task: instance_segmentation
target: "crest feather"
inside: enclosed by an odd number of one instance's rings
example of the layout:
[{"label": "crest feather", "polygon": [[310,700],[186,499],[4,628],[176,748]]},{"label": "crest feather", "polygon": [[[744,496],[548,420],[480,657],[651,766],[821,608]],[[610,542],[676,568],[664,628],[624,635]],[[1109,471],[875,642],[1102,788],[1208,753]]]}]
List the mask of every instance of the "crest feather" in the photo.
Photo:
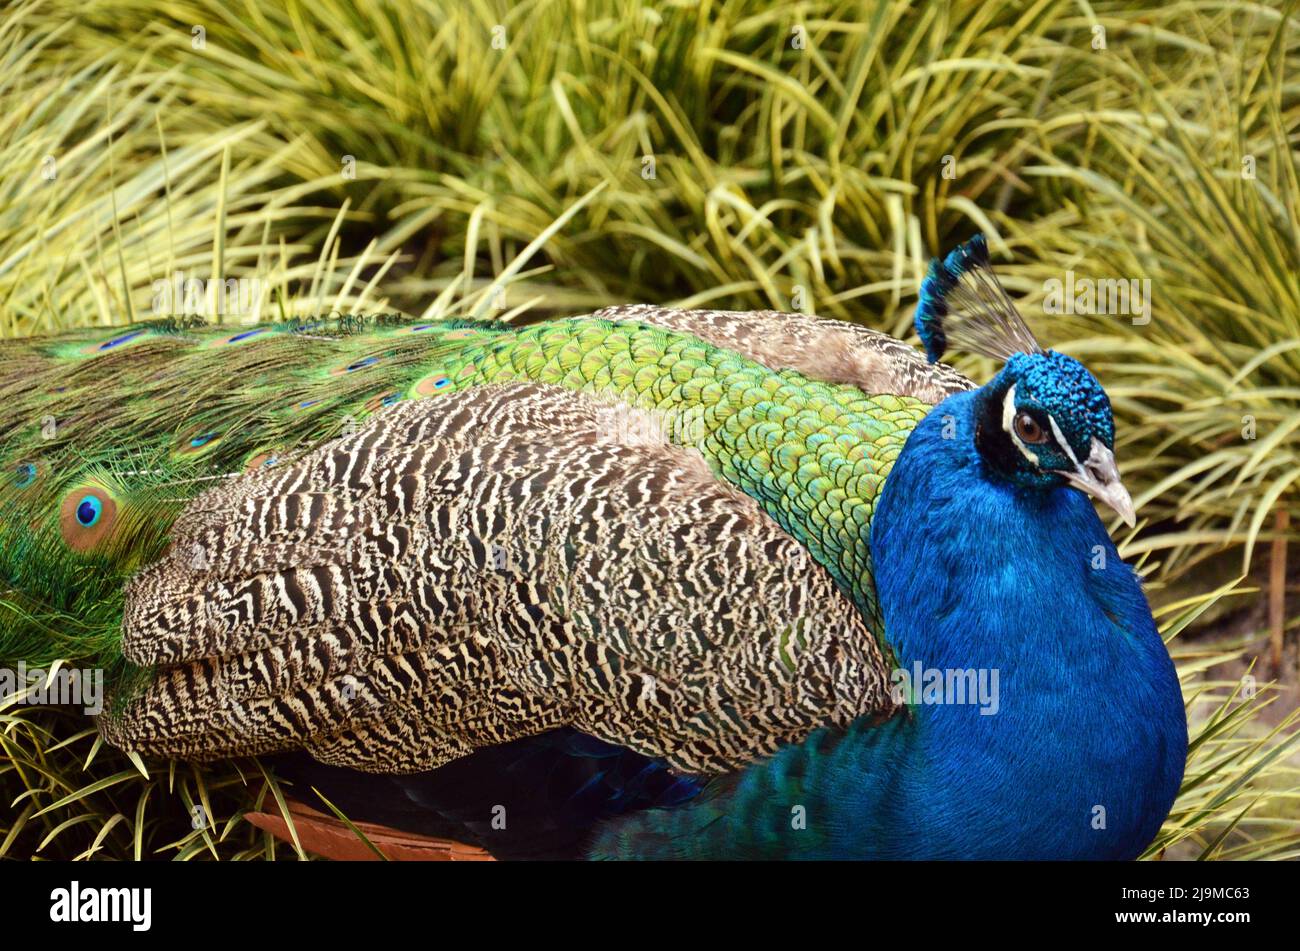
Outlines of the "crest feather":
[{"label": "crest feather", "polygon": [[993,272],[984,235],[978,234],[956,247],[943,259],[933,259],[926,277],[922,283],[914,323],[931,362],[935,363],[951,348],[1004,360],[1016,353],[1041,353],[1042,349]]}]

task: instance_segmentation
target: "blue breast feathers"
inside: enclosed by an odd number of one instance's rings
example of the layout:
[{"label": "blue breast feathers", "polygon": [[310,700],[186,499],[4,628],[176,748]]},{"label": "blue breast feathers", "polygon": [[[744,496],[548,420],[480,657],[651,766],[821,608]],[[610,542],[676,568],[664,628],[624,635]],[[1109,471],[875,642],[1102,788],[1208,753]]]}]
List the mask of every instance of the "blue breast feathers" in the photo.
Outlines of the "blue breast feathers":
[{"label": "blue breast feathers", "polygon": [[900,771],[892,794],[912,806],[912,856],[1123,859],[1135,857],[1156,834],[1180,786],[1186,750],[1186,722],[1178,681],[1134,572],[1122,561],[1087,497],[1066,486],[1046,491],[1017,487],[989,472],[973,444],[975,393],[963,393],[947,399],[916,428],[886,484],[872,528],[872,552],[887,638],[902,670],[970,671],[997,685],[996,712],[988,713],[988,704],[918,703],[907,744],[913,765]]}]

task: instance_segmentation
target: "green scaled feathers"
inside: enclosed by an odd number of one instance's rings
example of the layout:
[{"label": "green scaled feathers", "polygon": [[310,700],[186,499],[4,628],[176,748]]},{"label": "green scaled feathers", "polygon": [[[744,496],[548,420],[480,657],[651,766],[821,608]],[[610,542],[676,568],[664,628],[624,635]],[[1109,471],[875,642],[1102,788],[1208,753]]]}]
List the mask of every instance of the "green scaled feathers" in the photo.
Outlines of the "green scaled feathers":
[{"label": "green scaled feathers", "polygon": [[[452,388],[516,380],[532,380],[608,396],[659,415],[671,442],[699,450],[721,476],[756,499],[785,530],[798,539],[856,601],[878,631],[879,615],[872,586],[867,537],[875,499],[909,432],[931,407],[912,398],[865,394],[851,387],[812,381],[793,370],[773,371],[727,350],[712,347],[690,336],[645,326],[594,321],[565,321],[524,329],[509,338],[486,341],[463,349],[431,375],[435,380],[449,375]],[[415,395],[429,390],[424,381],[416,384]]]},{"label": "green scaled feathers", "polygon": [[918,400],[814,381],[793,370],[774,370],[684,333],[581,317],[524,327],[454,321],[414,323],[337,337],[285,325],[169,333],[147,326],[7,344],[0,348],[0,628],[0,664],[48,662],[58,658],[124,672],[117,641],[126,578],[167,548],[170,525],[188,502],[216,481],[296,458],[397,403],[481,385],[526,380],[560,385],[648,409],[663,428],[654,436],[700,451],[716,473],[754,498],[832,574],[878,633],[880,629],[867,543],[872,512],[883,482],[910,431],[931,407]]}]

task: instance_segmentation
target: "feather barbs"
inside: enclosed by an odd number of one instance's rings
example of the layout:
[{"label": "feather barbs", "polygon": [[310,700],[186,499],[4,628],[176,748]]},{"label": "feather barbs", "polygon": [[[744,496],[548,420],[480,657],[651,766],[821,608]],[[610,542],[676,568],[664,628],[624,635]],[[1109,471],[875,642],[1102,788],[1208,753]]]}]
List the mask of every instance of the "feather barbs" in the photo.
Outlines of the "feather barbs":
[{"label": "feather barbs", "polygon": [[958,349],[1004,361],[1016,353],[1041,353],[1042,349],[993,272],[985,239],[979,234],[956,247],[943,259],[934,258],[921,285],[914,323],[931,363],[936,363],[949,350]]}]

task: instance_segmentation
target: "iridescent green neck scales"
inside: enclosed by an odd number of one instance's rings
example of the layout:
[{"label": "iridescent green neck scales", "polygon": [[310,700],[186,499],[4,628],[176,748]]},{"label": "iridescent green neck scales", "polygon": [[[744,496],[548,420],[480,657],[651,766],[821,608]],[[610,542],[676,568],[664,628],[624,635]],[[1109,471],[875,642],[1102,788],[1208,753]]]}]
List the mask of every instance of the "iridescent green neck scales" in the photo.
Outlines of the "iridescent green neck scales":
[{"label": "iridescent green neck scales", "polygon": [[[866,539],[880,487],[911,430],[930,406],[909,397],[866,394],[852,387],[812,381],[795,371],[771,369],[686,334],[638,324],[579,317],[517,329],[459,322],[419,323],[333,339],[271,327],[170,334],[135,328],[6,345],[0,380],[0,432],[6,481],[0,502],[23,514],[7,534],[23,533],[39,522],[37,546],[50,558],[59,532],[71,544],[85,529],[59,511],[76,512],[82,485],[111,498],[110,510],[138,511],[143,500],[156,518],[153,541],[132,537],[125,573],[162,546],[177,505],[217,480],[296,457],[394,403],[484,384],[523,380],[558,384],[655,412],[672,442],[697,449],[726,480],[754,498],[834,576],[878,633],[880,628]],[[3,576],[40,590],[30,568],[3,557]],[[112,564],[112,545],[97,553]]]}]

